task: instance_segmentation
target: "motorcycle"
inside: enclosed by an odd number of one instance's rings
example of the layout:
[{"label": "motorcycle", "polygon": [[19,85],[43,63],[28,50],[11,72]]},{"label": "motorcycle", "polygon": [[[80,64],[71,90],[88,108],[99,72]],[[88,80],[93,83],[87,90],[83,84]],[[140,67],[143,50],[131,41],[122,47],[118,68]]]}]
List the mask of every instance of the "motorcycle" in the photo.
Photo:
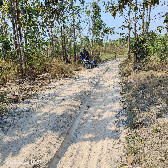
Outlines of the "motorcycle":
[{"label": "motorcycle", "polygon": [[94,62],[94,60],[89,61],[89,60],[84,59],[82,60],[85,68],[90,69],[96,67],[98,67],[98,64]]}]

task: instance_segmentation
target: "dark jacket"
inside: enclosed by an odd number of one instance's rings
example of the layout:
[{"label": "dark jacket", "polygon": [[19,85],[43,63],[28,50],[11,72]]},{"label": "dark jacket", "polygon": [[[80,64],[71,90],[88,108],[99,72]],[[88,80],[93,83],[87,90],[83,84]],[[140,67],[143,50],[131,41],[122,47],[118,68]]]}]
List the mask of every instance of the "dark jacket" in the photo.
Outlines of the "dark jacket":
[{"label": "dark jacket", "polygon": [[89,52],[87,51],[85,52],[84,53],[84,58],[87,60],[89,60]]},{"label": "dark jacket", "polygon": [[85,58],[83,53],[81,51],[80,53],[80,60],[83,60]]}]

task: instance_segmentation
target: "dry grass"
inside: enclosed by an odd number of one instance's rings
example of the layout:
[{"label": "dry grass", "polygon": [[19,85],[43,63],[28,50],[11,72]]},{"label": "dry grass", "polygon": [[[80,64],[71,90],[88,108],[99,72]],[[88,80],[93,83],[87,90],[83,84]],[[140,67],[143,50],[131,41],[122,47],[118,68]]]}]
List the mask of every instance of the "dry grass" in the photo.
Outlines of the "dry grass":
[{"label": "dry grass", "polygon": [[152,167],[158,168],[163,167],[168,167],[168,150],[167,146],[168,134],[168,98],[168,71],[166,71],[166,64],[154,63],[152,67],[152,63],[147,64],[148,70],[143,71],[141,70],[133,72],[132,63],[128,63],[127,59],[121,66],[121,73],[123,80],[123,89],[125,100],[125,107],[127,115],[127,125],[129,128],[129,133],[127,138],[128,142],[127,147],[127,155],[133,157],[133,161],[132,166],[135,167],[140,166],[141,168]]},{"label": "dry grass", "polygon": [[46,72],[49,73],[51,78],[57,78],[70,77],[74,74],[73,73],[75,67],[74,63],[73,65],[71,64],[66,64],[59,59],[52,59],[54,60],[49,60],[46,64]]},{"label": "dry grass", "polygon": [[73,77],[75,73],[74,71],[82,69],[81,68],[81,67],[78,63],[72,64],[66,64],[62,61],[59,59],[54,59],[52,60],[47,60],[44,65],[39,68],[41,69],[36,69],[36,68],[28,70],[26,75],[22,78],[19,69],[18,71],[19,67],[18,65],[11,62],[6,62],[2,60],[0,63],[0,70],[1,68],[0,75],[0,117],[6,115],[7,115],[7,108],[8,103],[17,103],[24,100],[28,98],[37,92],[42,89],[52,81],[52,79],[56,79],[69,77]]},{"label": "dry grass", "polygon": [[167,143],[168,139],[168,120],[166,119],[159,120],[156,120],[150,127],[144,126],[130,131],[127,138],[128,145],[127,146],[127,152],[128,156],[132,155],[133,161],[132,165],[135,167],[148,168],[164,168],[168,167],[168,147]]},{"label": "dry grass", "polygon": [[3,85],[10,80],[13,80],[17,78],[18,74],[17,69],[18,71],[19,66],[15,63],[11,61],[9,62],[4,61],[6,60],[0,59],[0,85]]}]

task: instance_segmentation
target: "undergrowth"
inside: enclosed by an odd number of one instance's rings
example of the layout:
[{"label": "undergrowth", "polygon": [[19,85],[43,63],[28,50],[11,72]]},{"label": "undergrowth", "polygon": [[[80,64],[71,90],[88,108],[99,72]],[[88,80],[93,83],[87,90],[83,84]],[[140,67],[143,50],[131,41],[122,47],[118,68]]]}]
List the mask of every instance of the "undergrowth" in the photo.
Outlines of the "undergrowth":
[{"label": "undergrowth", "polygon": [[0,60],[0,84],[1,86],[5,85],[9,81],[21,78],[25,78],[29,77],[30,78],[31,76],[35,78],[39,75],[46,73],[50,73],[50,77],[52,78],[69,77],[73,75],[73,72],[76,67],[80,65],[74,64],[67,64],[60,60],[61,59],[46,59],[44,64],[39,65],[39,63],[28,65],[27,66],[24,70],[24,74],[22,77],[19,69],[19,64],[13,62],[8,61],[8,62],[4,60]]},{"label": "undergrowth", "polygon": [[112,52],[114,53],[104,53],[100,55],[100,58],[101,62],[105,62],[109,60],[114,60],[120,58],[125,58],[126,56],[126,52],[120,52],[122,53],[116,52]]},{"label": "undergrowth", "polygon": [[134,71],[133,68],[133,60],[124,60],[120,66],[121,71],[123,92],[124,102],[124,107],[126,111],[127,119],[126,124],[129,128],[129,132],[127,138],[127,153],[128,157],[132,157],[132,167],[137,167],[138,166],[142,168],[163,167],[168,167],[168,150],[167,146],[168,132],[168,128],[167,126],[168,122],[167,118],[168,112],[168,79],[167,64],[159,62],[149,62],[136,64],[138,68]]},{"label": "undergrowth", "polygon": [[18,74],[18,70],[19,66],[15,63],[11,61],[8,61],[8,62],[2,59],[0,59],[0,86],[6,84],[9,80],[13,80],[17,78]]},{"label": "undergrowth", "polygon": [[[7,104],[5,100],[16,103],[29,97],[30,95],[29,90],[33,92],[34,88],[35,90],[40,89],[34,85],[37,85],[42,86],[46,84],[48,84],[44,81],[49,81],[52,79],[71,77],[75,74],[75,71],[79,71],[82,67],[82,66],[79,62],[75,63],[67,63],[63,62],[60,58],[45,58],[44,60],[44,56],[41,56],[41,59],[36,59],[36,57],[32,57],[32,61],[31,59],[27,64],[23,66],[23,71],[24,71],[23,75],[21,74],[20,69],[19,63],[8,60],[9,61],[2,59],[0,60],[0,95],[5,98],[1,100],[0,107],[0,111],[2,115],[6,115],[6,108]],[[111,54],[107,53],[109,54],[95,55],[94,58],[96,62],[103,62],[110,59],[120,58],[122,54],[121,55],[114,53]],[[16,86],[10,84],[13,83],[18,86],[17,87],[14,92],[12,89],[1,89],[3,87],[14,87]],[[27,87],[24,87],[24,85],[27,85]],[[27,88],[28,91],[26,91],[26,88]],[[32,85],[34,86],[29,86]],[[12,96],[7,96],[10,95]]]},{"label": "undergrowth", "polygon": [[6,104],[7,106],[7,101],[4,95],[0,94],[0,117],[1,117],[7,114],[7,109]]},{"label": "undergrowth", "polygon": [[[42,86],[48,83],[44,81],[49,81],[52,79],[71,77],[75,74],[74,70],[79,70],[81,65],[77,63],[70,63],[68,64],[57,58],[51,59],[47,59],[42,61],[43,63],[38,62],[34,62],[33,64],[27,66],[24,70],[24,75],[22,76],[20,71],[19,70],[19,64],[15,62],[15,63],[11,61],[6,61],[2,59],[0,61],[0,117],[6,115],[7,107],[7,101],[16,102],[20,101],[21,99],[23,100],[31,95],[27,93],[30,89],[36,88],[36,87],[33,83],[33,81],[36,81],[37,85],[41,85]],[[17,87],[18,91],[13,91],[12,90],[11,85],[12,84],[14,84],[15,82],[15,86],[12,85],[12,87],[18,86]],[[16,96],[15,92],[19,92],[21,94],[17,95]],[[23,88],[24,82],[27,86]],[[11,97],[6,96],[7,94],[11,95]],[[10,90],[14,93],[8,93]],[[31,85],[30,82],[34,86],[29,86]],[[6,88],[9,87],[9,89],[3,89]],[[25,95],[21,97],[20,96],[20,95]],[[28,90],[27,92],[24,90]],[[25,92],[25,94],[23,93],[21,92]]]}]

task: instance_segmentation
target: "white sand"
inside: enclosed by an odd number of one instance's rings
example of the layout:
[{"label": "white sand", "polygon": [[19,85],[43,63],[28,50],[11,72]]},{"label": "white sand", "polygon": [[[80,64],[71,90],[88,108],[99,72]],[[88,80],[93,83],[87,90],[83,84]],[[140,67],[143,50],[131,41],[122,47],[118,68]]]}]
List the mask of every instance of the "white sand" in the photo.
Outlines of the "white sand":
[{"label": "white sand", "polygon": [[45,91],[40,92],[37,96],[17,105],[22,112],[20,116],[18,116],[12,126],[5,132],[0,131],[0,168],[18,168],[41,167],[76,168],[114,168],[125,163],[123,152],[125,140],[125,130],[122,122],[125,118],[121,111],[121,87],[118,82],[120,82],[118,65],[121,61],[110,61],[97,68],[80,72],[77,79],[65,79],[54,82],[47,86]]}]

